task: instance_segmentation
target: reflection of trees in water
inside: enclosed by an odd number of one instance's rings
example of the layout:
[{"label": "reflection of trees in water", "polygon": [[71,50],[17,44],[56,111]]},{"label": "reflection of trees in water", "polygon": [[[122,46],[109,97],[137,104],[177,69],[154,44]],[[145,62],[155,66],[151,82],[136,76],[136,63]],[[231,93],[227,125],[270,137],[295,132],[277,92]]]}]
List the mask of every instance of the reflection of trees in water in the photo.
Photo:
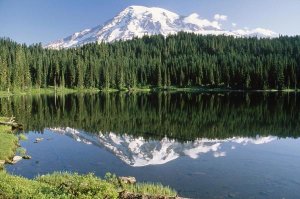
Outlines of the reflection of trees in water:
[{"label": "reflection of trees in water", "polygon": [[83,129],[90,132],[107,132],[125,133],[133,135],[146,137],[161,138],[165,136],[182,140],[193,140],[200,137],[213,138],[224,138],[236,136],[240,136],[273,135],[281,137],[298,137],[300,132],[299,129],[300,105],[295,94],[273,93],[255,93],[193,94],[175,93],[131,94],[112,93],[110,94],[84,94],[73,95],[57,96],[56,101],[54,96],[20,96],[8,98],[0,98],[0,115],[13,115],[24,124],[27,130],[37,130],[41,131],[46,127],[68,126],[79,129]]}]

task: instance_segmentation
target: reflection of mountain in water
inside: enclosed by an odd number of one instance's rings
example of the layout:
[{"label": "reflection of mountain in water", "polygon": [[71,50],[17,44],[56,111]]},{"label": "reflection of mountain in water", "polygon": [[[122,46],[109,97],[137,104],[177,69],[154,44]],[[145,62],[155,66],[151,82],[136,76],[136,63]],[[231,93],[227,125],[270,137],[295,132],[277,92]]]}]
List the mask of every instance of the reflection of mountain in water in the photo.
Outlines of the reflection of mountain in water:
[{"label": "reflection of mountain in water", "polygon": [[233,150],[237,144],[243,145],[252,144],[265,144],[277,139],[276,137],[270,136],[266,137],[246,138],[236,137],[218,140],[219,139],[206,139],[204,138],[182,143],[171,139],[165,138],[161,140],[147,140],[141,137],[137,138],[129,135],[119,135],[112,133],[102,133],[90,135],[68,127],[66,128],[52,128],[48,130],[69,136],[76,140],[76,141],[94,145],[105,148],[114,154],[125,163],[134,167],[140,167],[150,165],[155,165],[164,164],[180,157],[181,156],[187,156],[194,159],[198,158],[201,154],[212,153],[215,158],[226,156],[226,151],[221,147],[226,143],[231,144]]},{"label": "reflection of mountain in water", "polygon": [[125,134],[152,140],[161,140],[165,137],[182,141],[193,141],[200,138],[219,139],[226,139],[232,137],[254,137],[258,134],[263,137],[271,135],[281,138],[298,138],[300,134],[300,102],[298,93],[221,93],[190,93],[186,94],[180,93],[173,93],[156,92],[144,94],[138,93],[132,94],[124,93],[96,94],[56,96],[47,95],[35,96],[22,96],[10,98],[0,98],[0,115],[8,116],[15,115],[18,121],[23,124],[25,131],[37,131],[41,132],[48,127],[70,127],[97,134],[100,128],[103,132],[113,132],[117,134]]}]

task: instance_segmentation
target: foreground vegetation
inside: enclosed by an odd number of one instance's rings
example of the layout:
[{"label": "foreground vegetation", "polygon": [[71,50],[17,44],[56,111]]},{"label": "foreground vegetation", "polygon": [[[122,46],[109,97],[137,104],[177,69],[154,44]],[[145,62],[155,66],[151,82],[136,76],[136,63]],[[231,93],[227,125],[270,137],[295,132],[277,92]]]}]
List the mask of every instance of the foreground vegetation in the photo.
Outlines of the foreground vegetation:
[{"label": "foreground vegetation", "polygon": [[33,88],[48,88],[49,86],[80,89],[97,88],[103,90],[108,90],[112,89],[119,90],[148,87],[164,88],[172,86],[179,87],[197,87],[201,86],[222,87],[229,89],[251,89],[268,90],[297,89],[300,85],[300,37],[282,37],[270,39],[266,38],[238,38],[226,36],[203,36],[190,33],[180,33],[176,35],[171,35],[166,38],[162,36],[146,36],[140,39],[136,39],[111,43],[89,44],[79,48],[73,49],[51,50],[42,48],[41,44],[29,46],[18,44],[8,39],[0,39],[0,90],[6,91],[17,90],[23,91]]},{"label": "foreground vegetation", "polygon": [[107,179],[103,180],[97,177],[92,174],[82,175],[66,173],[55,173],[50,175],[40,176],[32,180],[21,177],[10,175],[4,171],[0,172],[0,198],[34,198],[38,199],[45,198],[54,198],[52,199],[61,198],[65,199],[69,198],[76,199],[74,198],[85,199],[112,199],[123,198],[124,192],[136,195],[142,194],[142,195],[156,198],[163,197],[176,197],[176,192],[161,185],[138,184],[134,185],[121,185],[115,180],[113,180],[118,183],[112,183],[111,179]]},{"label": "foreground vegetation", "polygon": [[[1,163],[0,164],[0,170],[2,169],[3,165],[4,162],[8,161],[14,156],[18,141],[17,137],[11,133],[11,127],[0,125],[0,162],[3,162]],[[0,117],[0,121],[5,121],[8,119],[6,118]]]},{"label": "foreground vegetation", "polygon": [[[0,199],[30,198],[35,199],[55,199],[59,198],[64,199],[73,199],[77,198],[82,199],[92,199],[96,198],[101,199],[134,198],[139,198],[141,195],[147,198],[161,198],[165,197],[170,198],[175,198],[178,194],[173,190],[158,184],[148,184],[140,183],[128,185],[123,183],[114,175],[108,174],[104,180],[97,177],[92,174],[82,175],[74,173],[56,173],[49,175],[39,176],[32,180],[21,177],[8,174],[0,164]],[[11,131],[10,127],[0,125],[0,160],[8,161],[12,159],[16,151],[18,139]],[[26,139],[25,135],[19,135],[20,139]],[[8,119],[0,117],[0,121],[5,121]]]},{"label": "foreground vegetation", "polygon": [[43,177],[38,177],[37,179],[31,180],[20,177],[10,175],[5,172],[0,172],[0,197],[7,198],[38,198],[36,199],[45,198],[113,198],[118,198],[118,193],[114,186],[104,181],[97,178],[92,175],[80,176],[76,174],[55,174]]}]

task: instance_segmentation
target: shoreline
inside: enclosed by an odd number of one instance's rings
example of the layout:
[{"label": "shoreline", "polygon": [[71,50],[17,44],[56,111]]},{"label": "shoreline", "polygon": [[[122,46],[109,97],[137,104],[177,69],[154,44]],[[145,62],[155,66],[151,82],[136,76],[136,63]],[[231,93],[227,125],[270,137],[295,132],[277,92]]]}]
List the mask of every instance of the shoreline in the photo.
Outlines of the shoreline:
[{"label": "shoreline", "polygon": [[115,89],[111,88],[109,89],[87,88],[80,89],[78,88],[57,88],[56,90],[52,87],[47,88],[33,89],[21,91],[19,90],[10,92],[4,91],[0,91],[0,97],[20,96],[29,95],[51,95],[55,94],[59,95],[72,94],[81,93],[79,94],[90,93],[102,93],[125,92],[133,93],[162,92],[167,92],[174,93],[178,92],[197,93],[210,93],[239,92],[250,93],[257,92],[261,92],[272,93],[276,92],[283,93],[296,93],[300,92],[300,89],[285,89],[281,90],[275,89],[267,89],[263,90],[257,89],[250,90],[240,89],[219,88],[197,87],[178,87],[173,86],[169,87],[164,87],[166,88],[158,87],[148,87],[138,88],[140,87],[129,89]]},{"label": "shoreline", "polygon": [[[12,127],[0,124],[0,167],[0,172],[2,168],[3,169],[5,164],[11,161],[16,153],[16,151],[18,147],[18,140],[17,136],[14,135],[12,131]],[[0,122],[5,122],[9,121],[9,119],[4,117],[0,117]]]}]

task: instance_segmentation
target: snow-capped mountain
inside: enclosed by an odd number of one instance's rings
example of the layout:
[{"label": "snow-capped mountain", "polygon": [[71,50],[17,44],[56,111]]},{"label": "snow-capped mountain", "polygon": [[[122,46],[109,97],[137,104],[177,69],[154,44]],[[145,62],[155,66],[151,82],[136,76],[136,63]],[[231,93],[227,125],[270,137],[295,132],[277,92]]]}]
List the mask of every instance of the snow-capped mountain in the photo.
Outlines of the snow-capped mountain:
[{"label": "snow-capped mountain", "polygon": [[277,137],[271,136],[265,137],[249,138],[235,137],[221,140],[217,139],[212,139],[200,138],[196,140],[182,143],[172,139],[164,138],[160,140],[146,140],[141,137],[137,138],[126,134],[122,135],[118,135],[112,132],[106,133],[99,132],[99,135],[93,135],[79,131],[75,129],[67,127],[68,128],[51,128],[50,131],[68,136],[79,142],[90,145],[91,144],[105,149],[111,152],[121,160],[127,164],[134,167],[141,167],[151,165],[158,165],[165,164],[180,157],[185,156],[195,159],[203,154],[210,153],[216,158],[222,157],[226,156],[226,149],[234,150],[238,145],[256,144],[256,145],[269,143],[277,139]]},{"label": "snow-capped mountain", "polygon": [[99,42],[111,42],[119,40],[128,40],[134,37],[141,37],[145,35],[153,35],[160,34],[166,36],[171,34],[175,34],[181,31],[190,32],[197,34],[209,35],[207,34],[220,35],[245,36],[272,37],[276,37],[278,35],[273,31],[261,28],[257,28],[252,30],[245,29],[229,30],[222,29],[222,26],[218,20],[211,21],[206,19],[201,18],[198,14],[194,13],[188,16],[181,16],[165,9],[155,7],[131,6],[121,12],[116,16],[105,24],[81,31],[63,39],[47,44],[45,48],[55,49],[77,47],[88,43]]}]

